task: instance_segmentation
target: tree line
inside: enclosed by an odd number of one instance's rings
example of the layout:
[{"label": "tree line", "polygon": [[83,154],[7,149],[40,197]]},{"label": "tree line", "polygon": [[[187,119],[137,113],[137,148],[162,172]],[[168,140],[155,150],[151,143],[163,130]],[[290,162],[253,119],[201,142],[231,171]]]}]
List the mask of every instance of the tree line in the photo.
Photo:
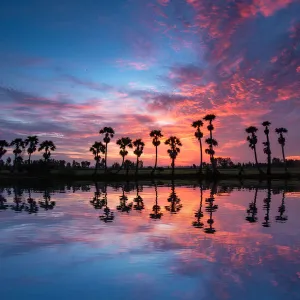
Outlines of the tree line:
[{"label": "tree line", "polygon": [[[205,152],[209,156],[211,167],[211,172],[215,175],[219,173],[217,167],[223,164],[233,164],[228,159],[220,158],[215,158],[215,149],[218,145],[217,141],[214,137],[213,132],[215,128],[213,123],[217,117],[213,114],[209,114],[194,122],[190,125],[196,130],[194,134],[199,143],[200,162],[199,165],[199,173],[203,174],[203,166],[206,165],[203,161],[203,142],[207,145]],[[12,147],[14,156],[14,166],[23,162],[23,156],[26,151],[28,155],[27,164],[31,165],[31,156],[37,151],[44,151],[42,155],[45,162],[49,162],[52,152],[57,149],[53,141],[47,140],[39,144],[39,140],[37,136],[29,136],[24,140],[18,138],[9,143],[4,140],[0,140],[0,160],[7,151],[7,147]],[[141,138],[133,140],[129,136],[119,138],[116,142],[120,150],[119,151],[122,160],[117,172],[123,169],[128,173],[129,168],[135,167],[135,173],[138,174],[138,169],[142,164],[141,157],[144,151],[145,143]],[[96,163],[95,166],[95,173],[102,166],[107,173],[108,169],[107,163],[108,151],[108,147],[115,135],[115,130],[111,127],[104,127],[98,133],[103,137],[102,141],[95,141],[89,150],[92,154]],[[169,148],[167,152],[171,160],[172,175],[174,175],[175,169],[175,163],[183,145],[178,136],[170,136],[164,142]],[[250,126],[245,129],[249,146],[253,150],[255,163],[260,174],[264,174],[258,161],[257,148],[258,139],[257,134],[258,128],[254,126]],[[270,138],[270,128],[271,124],[268,120],[262,123],[266,139],[262,142],[264,147],[263,150],[267,157],[267,175],[271,175],[271,166],[272,164]],[[151,173],[153,174],[157,169],[158,163],[158,149],[161,144],[161,140],[164,136],[161,130],[157,129],[151,131],[149,135],[152,139],[152,143],[155,148],[155,157],[154,166]],[[281,147],[283,161],[285,166],[285,170],[287,173],[287,163],[285,155],[285,145],[286,139],[284,135],[288,132],[286,128],[275,128],[275,132],[278,136],[278,142]],[[129,149],[133,149],[133,152],[136,157],[135,164],[126,158]],[[203,141],[204,135],[202,129],[204,122],[207,122],[207,129],[210,135]],[[90,167],[88,162],[77,163],[73,161],[73,167]],[[66,161],[58,161],[61,163]]]}]

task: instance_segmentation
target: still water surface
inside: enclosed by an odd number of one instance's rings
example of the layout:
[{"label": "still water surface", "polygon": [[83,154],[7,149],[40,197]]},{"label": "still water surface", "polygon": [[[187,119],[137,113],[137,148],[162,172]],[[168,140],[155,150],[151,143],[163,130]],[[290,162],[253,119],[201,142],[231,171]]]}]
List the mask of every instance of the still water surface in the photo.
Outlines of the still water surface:
[{"label": "still water surface", "polygon": [[15,186],[0,189],[0,280],[1,300],[36,299],[175,299],[300,299],[300,193],[290,190],[268,188],[236,189],[218,186],[178,186],[173,184],[153,186],[120,185],[108,186],[100,183],[96,185],[84,185],[36,188],[22,188]]}]

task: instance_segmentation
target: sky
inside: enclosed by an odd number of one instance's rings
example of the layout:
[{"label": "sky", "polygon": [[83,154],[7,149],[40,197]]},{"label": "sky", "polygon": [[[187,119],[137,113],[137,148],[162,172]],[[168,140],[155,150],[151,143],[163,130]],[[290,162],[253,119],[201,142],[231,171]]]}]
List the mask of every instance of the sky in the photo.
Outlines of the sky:
[{"label": "sky", "polygon": [[[0,139],[11,140],[18,137],[25,138],[29,135],[38,135],[41,140],[52,139],[58,147],[52,158],[71,160],[93,160],[88,148],[96,141],[101,140],[99,130],[105,126],[112,126],[117,134],[109,145],[109,164],[121,161],[115,141],[121,137],[142,138],[146,144],[144,153],[141,158],[146,165],[153,164],[155,151],[148,133],[153,129],[161,129],[165,139],[171,135],[179,136],[183,144],[182,150],[177,159],[179,165],[199,164],[199,147],[191,123],[209,113],[217,114],[214,134],[219,144],[216,150],[216,156],[231,157],[233,161],[253,161],[253,155],[246,142],[245,127],[252,125],[259,127],[258,157],[260,161],[267,161],[261,145],[264,140],[262,122],[268,119],[271,123],[271,144],[273,156],[280,157],[281,153],[274,131],[276,127],[286,127],[288,131],[286,146],[286,153],[289,158],[300,158],[300,141],[297,125],[300,120],[300,0],[215,0],[87,0],[83,1],[67,0],[9,0],[0,2]],[[165,146],[159,147],[159,164],[166,165],[170,163]],[[134,156],[130,151],[129,158],[134,160]],[[204,136],[208,134],[204,126]]]}]

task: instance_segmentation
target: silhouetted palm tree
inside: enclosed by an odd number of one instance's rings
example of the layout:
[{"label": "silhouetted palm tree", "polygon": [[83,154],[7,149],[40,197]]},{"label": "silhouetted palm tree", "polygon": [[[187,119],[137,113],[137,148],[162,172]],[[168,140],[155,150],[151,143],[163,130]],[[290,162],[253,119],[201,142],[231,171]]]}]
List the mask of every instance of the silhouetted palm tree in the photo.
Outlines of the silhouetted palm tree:
[{"label": "silhouetted palm tree", "polygon": [[178,148],[182,146],[180,139],[175,136],[172,136],[166,140],[165,143],[165,144],[170,146],[170,150],[169,148],[167,151],[172,161],[171,165],[172,167],[172,176],[174,176],[175,165],[175,161],[177,157],[177,156],[180,152],[180,148]]},{"label": "silhouetted palm tree", "polygon": [[261,124],[265,127],[264,132],[266,136],[266,142],[263,142],[264,148],[264,153],[267,154],[267,164],[268,162],[267,170],[267,174],[270,175],[271,175],[271,149],[269,137],[269,126],[272,124],[268,121],[265,121]]},{"label": "silhouetted palm tree", "polygon": [[218,173],[216,166],[216,163],[214,157],[215,154],[214,147],[218,146],[218,142],[214,139],[213,140],[213,135],[212,133],[214,129],[214,127],[212,123],[216,118],[217,117],[213,114],[208,114],[203,118],[204,120],[209,122],[209,124],[207,127],[208,131],[209,129],[210,137],[205,141],[208,145],[208,149],[205,150],[206,153],[210,155],[210,159],[212,166],[214,175]]},{"label": "silhouetted palm tree", "polygon": [[285,170],[287,173],[287,165],[285,155],[285,149],[284,151],[285,143],[286,139],[285,138],[283,135],[283,133],[287,133],[289,131],[285,128],[281,128],[283,127],[280,128],[276,128],[275,131],[278,135],[279,133],[278,142],[281,146],[282,151],[283,161],[285,165]]},{"label": "silhouetted palm tree", "polygon": [[31,162],[31,157],[34,152],[36,152],[38,143],[39,143],[39,140],[37,136],[28,136],[25,140],[25,146],[28,147],[27,150],[27,152],[29,156],[28,160],[28,164],[32,163]]},{"label": "silhouetted palm tree", "polygon": [[249,209],[247,209],[247,212],[248,216],[246,218],[247,221],[251,223],[253,223],[257,222],[257,216],[256,218],[257,212],[257,208],[256,203],[257,199],[258,187],[256,187],[254,197],[254,201],[249,204]]},{"label": "silhouetted palm tree", "polygon": [[99,131],[99,133],[104,135],[103,142],[104,140],[105,146],[105,173],[107,170],[107,160],[108,144],[114,136],[115,132],[114,132],[113,128],[109,127],[105,127]]},{"label": "silhouetted palm tree", "polygon": [[141,139],[136,139],[133,143],[133,145],[137,148],[134,150],[134,154],[137,156],[136,163],[136,172],[135,172],[137,176],[139,164],[139,159],[140,157],[143,153],[143,151],[145,144]]},{"label": "silhouetted palm tree", "polygon": [[203,155],[202,144],[203,132],[201,130],[201,126],[202,128],[203,124],[202,120],[197,120],[192,123],[192,127],[196,128],[195,137],[198,139],[200,147],[200,162],[199,171],[201,175],[202,173]]},{"label": "silhouetted palm tree", "polygon": [[155,171],[157,167],[158,155],[158,147],[161,143],[160,138],[164,137],[163,136],[163,133],[162,135],[161,130],[152,130],[150,133],[150,137],[152,137],[152,143],[155,147],[155,162],[154,167],[151,173],[153,174]]},{"label": "silhouetted palm tree", "polygon": [[161,218],[163,215],[163,213],[161,213],[161,208],[158,204],[158,196],[157,185],[155,182],[154,186],[155,190],[155,204],[152,209],[153,213],[150,213],[150,218],[153,219],[161,219]]},{"label": "silhouetted palm tree", "polygon": [[268,182],[267,195],[267,196],[264,200],[264,209],[266,210],[266,214],[264,218],[264,222],[262,223],[263,227],[270,227],[270,221],[269,223],[270,218],[269,215],[270,211],[271,195],[271,191],[270,182]]},{"label": "silhouetted palm tree", "polygon": [[4,148],[9,147],[9,145],[7,141],[5,140],[0,140],[0,160],[7,152],[8,151]]},{"label": "silhouetted palm tree", "polygon": [[257,137],[256,132],[259,130],[256,127],[252,126],[249,127],[245,129],[246,133],[248,133],[247,140],[249,143],[249,147],[254,151],[255,161],[257,168],[260,174],[262,174],[263,173],[259,166],[258,162],[256,146],[257,142]]},{"label": "silhouetted palm tree", "polygon": [[16,138],[18,139],[14,139],[11,143],[10,146],[14,147],[14,148],[13,152],[15,157],[14,160],[14,167],[15,167],[17,162],[22,160],[22,155],[24,151],[25,147],[25,143],[24,142],[21,138]]},{"label": "silhouetted palm tree", "polygon": [[181,210],[182,206],[180,198],[178,197],[176,193],[175,188],[174,180],[172,180],[171,188],[171,192],[169,198],[168,197],[168,202],[170,202],[170,204],[169,206],[165,206],[165,209],[173,214],[175,214]]},{"label": "silhouetted palm tree", "polygon": [[128,154],[128,151],[126,150],[127,146],[129,148],[133,148],[132,141],[129,137],[122,137],[122,138],[117,140],[117,145],[119,145],[120,149],[119,155],[120,154],[122,158],[122,163],[118,172],[124,167],[124,164],[125,158]]},{"label": "silhouetted palm tree", "polygon": [[102,144],[102,142],[95,142],[90,149],[90,153],[91,151],[94,156],[94,160],[96,161],[95,167],[95,171],[94,173],[95,175],[99,167],[99,164],[101,160],[101,154],[104,154],[105,152],[105,145]]},{"label": "silhouetted palm tree", "polygon": [[51,151],[55,151],[56,149],[56,147],[52,140],[46,140],[41,143],[39,148],[38,150],[39,152],[44,150],[43,157],[45,161],[45,162],[49,161],[49,160],[51,156]]},{"label": "silhouetted palm tree", "polygon": [[284,214],[286,210],[285,205],[285,192],[284,190],[282,196],[282,200],[281,204],[278,209],[279,215],[275,217],[276,222],[285,223],[288,219],[289,218],[285,215]]},{"label": "silhouetted palm tree", "polygon": [[202,207],[203,197],[203,188],[201,183],[200,188],[200,205],[199,210],[195,213],[195,217],[198,219],[191,224],[196,228],[203,228],[204,224],[201,220],[203,217]]}]

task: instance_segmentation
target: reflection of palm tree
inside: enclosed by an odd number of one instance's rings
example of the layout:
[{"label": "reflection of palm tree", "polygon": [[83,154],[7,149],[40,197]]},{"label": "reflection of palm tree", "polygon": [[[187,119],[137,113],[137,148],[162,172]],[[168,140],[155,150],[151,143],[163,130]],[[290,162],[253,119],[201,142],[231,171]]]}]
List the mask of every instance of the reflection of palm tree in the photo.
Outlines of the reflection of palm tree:
[{"label": "reflection of palm tree", "polygon": [[55,206],[56,205],[55,201],[51,201],[51,196],[49,191],[47,190],[45,190],[43,194],[43,199],[44,199],[43,201],[39,201],[39,203],[40,207],[44,209],[45,210],[52,210]]},{"label": "reflection of palm tree", "polygon": [[131,211],[132,207],[133,204],[131,203],[127,204],[128,198],[125,194],[125,188],[123,185],[122,190],[122,196],[120,196],[120,205],[117,206],[117,210],[122,212],[126,212],[129,213]]},{"label": "reflection of palm tree", "polygon": [[284,151],[285,143],[286,139],[285,138],[283,135],[283,133],[287,133],[289,131],[285,128],[276,128],[275,131],[278,135],[279,133],[278,142],[281,146],[282,150],[283,161],[285,165],[285,170],[287,173],[287,167],[285,155],[285,149]]},{"label": "reflection of palm tree", "polygon": [[28,147],[27,150],[27,152],[29,156],[28,160],[28,164],[32,163],[31,162],[31,157],[34,152],[36,152],[38,143],[39,143],[39,140],[37,136],[28,136],[25,140],[25,146]]},{"label": "reflection of palm tree", "polygon": [[136,197],[134,199],[135,204],[134,207],[135,210],[140,211],[144,209],[145,208],[144,205],[142,197],[139,194],[139,188],[137,183],[136,188]]},{"label": "reflection of palm tree", "polygon": [[133,143],[133,145],[137,148],[134,150],[134,154],[137,156],[136,163],[136,169],[135,173],[137,176],[139,165],[139,159],[140,157],[143,153],[143,151],[145,144],[141,139],[136,139]]},{"label": "reflection of palm tree", "polygon": [[150,133],[150,137],[152,137],[152,143],[155,147],[155,164],[153,169],[151,173],[153,174],[155,171],[157,167],[158,155],[158,147],[161,143],[161,141],[159,139],[163,137],[163,133],[162,135],[161,130],[152,130]]},{"label": "reflection of palm tree", "polygon": [[248,133],[247,141],[249,142],[249,147],[254,151],[255,161],[257,168],[260,174],[264,174],[263,173],[259,166],[258,162],[256,146],[257,142],[257,137],[256,132],[259,130],[256,127],[252,126],[249,127],[245,129],[246,133]]},{"label": "reflection of palm tree", "polygon": [[90,200],[91,206],[92,204],[95,209],[102,209],[105,204],[105,199],[101,199],[100,196],[101,198],[101,193],[99,189],[98,184],[99,183],[95,182],[95,190],[96,188],[93,199],[91,201]]},{"label": "reflection of palm tree", "polygon": [[163,215],[164,214],[160,212],[161,208],[158,204],[158,196],[157,185],[155,182],[154,186],[155,190],[155,204],[152,209],[153,213],[150,213],[150,218],[153,219],[161,219],[161,218]]},{"label": "reflection of palm tree", "polygon": [[172,180],[171,191],[170,195],[168,199],[168,202],[170,202],[170,205],[165,207],[166,210],[172,212],[170,213],[175,214],[181,210],[182,206],[180,198],[177,195],[175,191],[175,187],[174,180]]},{"label": "reflection of palm tree", "polygon": [[203,188],[201,183],[200,188],[200,205],[199,210],[195,213],[195,217],[198,219],[191,224],[196,228],[203,228],[204,224],[201,220],[203,217],[202,207],[203,197]]},{"label": "reflection of palm tree", "polygon": [[106,223],[113,222],[114,218],[114,214],[108,206],[107,197],[107,186],[105,183],[104,190],[103,201],[105,208],[103,210],[103,215],[99,216],[99,219]]},{"label": "reflection of palm tree", "polygon": [[267,174],[270,175],[271,175],[271,149],[269,137],[269,126],[272,124],[268,121],[266,121],[261,124],[265,127],[265,128],[264,132],[266,136],[266,142],[263,142],[264,148],[264,153],[267,154],[267,164],[268,162],[267,170]]},{"label": "reflection of palm tree", "polygon": [[283,191],[282,200],[281,204],[278,209],[279,215],[275,217],[276,221],[276,222],[285,223],[288,219],[289,218],[285,215],[284,214],[286,210],[285,205],[285,191]]},{"label": "reflection of palm tree", "polygon": [[204,230],[205,233],[209,234],[213,234],[216,232],[215,228],[213,228],[214,221],[213,216],[213,212],[214,212],[218,209],[218,205],[214,205],[214,200],[215,200],[214,196],[215,192],[215,185],[212,186],[210,193],[210,197],[206,199],[206,201],[205,202],[209,205],[206,207],[206,211],[210,213],[209,220],[208,218],[207,222],[209,225],[209,227],[206,227]]},{"label": "reflection of palm tree", "polygon": [[30,214],[37,213],[39,209],[35,200],[31,198],[30,194],[29,197],[27,200],[28,205],[25,208],[26,211]]},{"label": "reflection of palm tree", "polygon": [[8,207],[7,203],[6,205],[7,202],[6,197],[5,199],[1,193],[0,195],[0,210],[6,210]]},{"label": "reflection of palm tree", "polygon": [[254,201],[249,204],[249,209],[247,209],[247,212],[248,216],[246,218],[247,221],[251,223],[253,223],[257,222],[257,216],[256,218],[257,212],[257,208],[256,204],[257,198],[258,188],[257,186],[255,190]]},{"label": "reflection of palm tree", "polygon": [[20,189],[16,187],[13,188],[14,196],[14,201],[13,199],[14,204],[10,208],[16,212],[22,212],[25,207],[25,205],[23,201],[22,202],[23,191]]},{"label": "reflection of palm tree", "polygon": [[176,159],[178,154],[180,153],[180,148],[178,148],[182,146],[180,139],[175,136],[172,136],[166,140],[165,143],[165,144],[170,146],[170,150],[169,148],[167,151],[172,161],[171,163],[172,169],[172,176],[174,176],[175,162]]},{"label": "reflection of palm tree", "polygon": [[126,150],[127,146],[129,148],[133,148],[132,141],[129,137],[122,137],[122,138],[117,140],[117,146],[118,144],[120,148],[120,152],[119,153],[122,157],[122,163],[118,172],[124,167],[125,158],[128,154],[128,151]]},{"label": "reflection of palm tree", "polygon": [[200,163],[199,170],[200,174],[202,173],[202,169],[203,155],[202,144],[203,132],[201,130],[201,126],[202,128],[203,124],[202,120],[197,120],[199,121],[195,121],[192,123],[192,127],[196,128],[195,137],[198,139],[200,147]]},{"label": "reflection of palm tree", "polygon": [[262,224],[263,227],[269,227],[271,226],[269,221],[270,219],[269,215],[270,211],[271,195],[271,191],[270,182],[268,182],[268,185],[267,196],[264,200],[264,209],[266,210],[266,214],[264,218],[264,222]]}]

